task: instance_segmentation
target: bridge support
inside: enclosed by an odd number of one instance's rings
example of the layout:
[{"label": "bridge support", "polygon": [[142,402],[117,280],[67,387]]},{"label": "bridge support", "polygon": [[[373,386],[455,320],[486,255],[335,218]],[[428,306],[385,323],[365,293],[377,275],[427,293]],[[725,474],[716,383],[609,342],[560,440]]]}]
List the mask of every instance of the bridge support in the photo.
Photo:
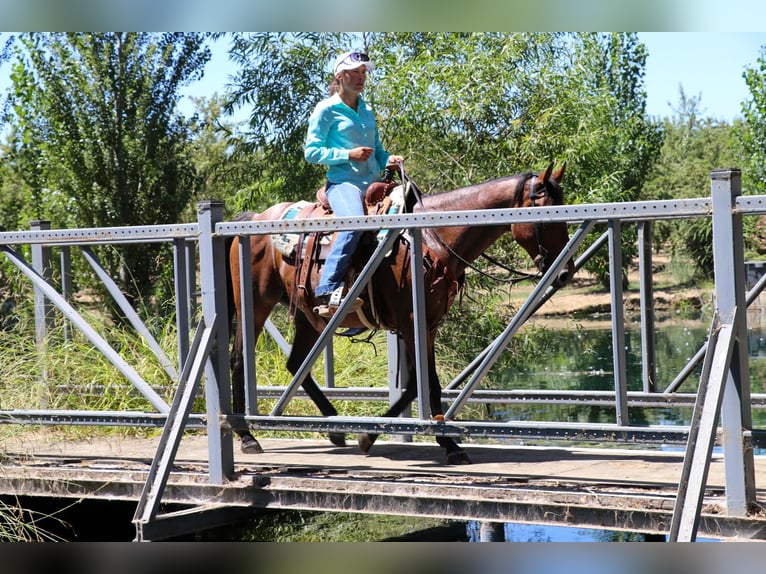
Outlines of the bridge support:
[{"label": "bridge support", "polygon": [[[207,428],[209,455],[209,474],[212,484],[223,484],[226,478],[232,475],[234,467],[232,432],[222,427],[221,414],[231,414],[232,410],[229,364],[229,331],[226,319],[228,315],[228,301],[226,292],[225,267],[226,262],[224,238],[215,233],[215,225],[223,220],[223,203],[214,199],[198,203],[198,214],[200,238],[199,247],[201,276],[202,312],[205,324],[214,327],[213,338],[214,344],[205,366],[205,391],[207,410]],[[216,316],[222,319],[216,321]]]},{"label": "bridge support", "polygon": [[742,216],[734,210],[737,197],[741,194],[741,179],[739,169],[712,171],[713,233],[714,265],[716,292],[716,317],[709,339],[695,406],[669,537],[670,542],[695,540],[700,517],[703,495],[719,419],[722,427],[721,438],[724,454],[727,513],[733,516],[744,516],[755,499],[754,462],[751,440],[752,426],[747,349],[747,337]]},{"label": "bridge support", "polygon": [[748,437],[752,430],[752,422],[748,360],[743,235],[742,215],[735,209],[736,200],[741,194],[741,175],[739,169],[724,169],[711,172],[713,212],[713,240],[716,293],[716,309],[723,323],[732,323],[734,340],[730,366],[725,386],[721,408],[722,440],[725,459],[727,511],[730,515],[744,516],[755,499],[754,468],[753,451]]}]

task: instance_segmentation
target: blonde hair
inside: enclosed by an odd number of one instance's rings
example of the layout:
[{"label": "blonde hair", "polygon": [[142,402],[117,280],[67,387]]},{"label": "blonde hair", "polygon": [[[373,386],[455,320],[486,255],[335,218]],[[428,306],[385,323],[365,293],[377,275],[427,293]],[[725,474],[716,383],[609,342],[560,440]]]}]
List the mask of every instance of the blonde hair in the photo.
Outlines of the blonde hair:
[{"label": "blonde hair", "polygon": [[339,92],[340,90],[340,82],[337,77],[336,75],[332,80],[329,86],[329,95],[331,96]]}]

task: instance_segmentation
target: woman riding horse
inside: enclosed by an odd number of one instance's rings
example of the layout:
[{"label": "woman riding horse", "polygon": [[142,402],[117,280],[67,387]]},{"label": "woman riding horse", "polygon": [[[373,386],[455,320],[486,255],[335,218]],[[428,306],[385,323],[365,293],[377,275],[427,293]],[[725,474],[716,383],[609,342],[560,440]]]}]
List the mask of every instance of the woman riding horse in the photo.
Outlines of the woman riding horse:
[{"label": "woman riding horse", "polygon": [[[451,305],[466,268],[509,229],[517,243],[524,248],[541,272],[545,272],[569,242],[567,227],[563,221],[506,225],[473,225],[424,228],[422,233],[426,281],[426,352],[430,410],[435,419],[444,413],[441,397],[441,387],[436,370],[434,344],[438,329]],[[327,321],[314,313],[308,297],[291,301],[291,295],[296,292],[296,265],[276,247],[271,235],[250,235],[250,264],[252,275],[254,333],[257,338],[273,308],[280,302],[290,305],[294,315],[295,336],[287,362],[288,371],[295,374],[311,351]],[[369,282],[373,292],[362,294],[363,305],[360,311],[375,317],[380,328],[396,332],[404,346],[408,372],[407,386],[402,395],[382,416],[393,417],[399,416],[417,396],[417,381],[410,267],[409,244],[404,235],[400,235],[390,254],[377,269]],[[564,196],[560,184],[565,170],[564,165],[555,171],[552,162],[543,173],[522,173],[435,195],[426,195],[413,207],[416,213],[539,207],[564,204]],[[231,357],[234,412],[244,413],[244,390],[241,301],[238,238],[234,238],[230,251],[230,265],[237,326]],[[325,416],[335,416],[337,412],[309,373],[300,384]],[[465,452],[450,436],[437,436],[436,441],[445,449],[448,463],[459,464],[471,462]],[[237,216],[240,221],[277,221],[293,204],[281,203],[259,214],[247,213]],[[259,443],[248,431],[238,431],[243,452],[262,452]],[[563,286],[574,274],[574,265],[571,258],[555,280],[554,285]],[[378,437],[363,432],[358,438],[360,448],[366,453]],[[348,313],[340,325],[348,327],[360,327],[357,314]],[[307,292],[317,288],[319,277],[313,273],[304,286]],[[332,444],[345,445],[345,437],[339,433],[331,433]]]}]

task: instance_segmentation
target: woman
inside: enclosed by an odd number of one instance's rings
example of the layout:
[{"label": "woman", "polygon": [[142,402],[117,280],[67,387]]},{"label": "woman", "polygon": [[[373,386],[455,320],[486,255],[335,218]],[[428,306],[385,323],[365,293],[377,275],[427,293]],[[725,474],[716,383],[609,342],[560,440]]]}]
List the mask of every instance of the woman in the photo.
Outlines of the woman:
[{"label": "woman", "polygon": [[[310,116],[304,154],[308,162],[328,165],[326,195],[334,214],[339,217],[364,215],[364,192],[370,184],[381,179],[383,168],[404,162],[401,156],[389,154],[382,146],[373,111],[361,96],[368,73],[374,71],[374,65],[366,54],[359,52],[345,52],[335,59],[329,97],[319,102]],[[318,315],[330,317],[342,302],[345,274],[363,231],[339,231],[336,236],[315,292]]]}]

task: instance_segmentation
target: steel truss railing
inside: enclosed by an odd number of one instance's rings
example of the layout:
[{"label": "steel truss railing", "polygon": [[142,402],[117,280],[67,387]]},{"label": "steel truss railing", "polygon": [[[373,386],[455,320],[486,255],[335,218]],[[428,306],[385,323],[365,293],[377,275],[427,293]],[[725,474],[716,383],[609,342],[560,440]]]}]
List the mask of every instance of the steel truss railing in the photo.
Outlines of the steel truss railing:
[{"label": "steel truss railing", "polygon": [[[627,415],[629,406],[693,405],[707,414],[721,411],[721,441],[726,455],[729,512],[740,515],[753,503],[752,447],[763,433],[753,432],[750,409],[764,407],[764,396],[750,396],[747,378],[747,352],[741,342],[747,321],[739,316],[764,286],[766,278],[745,294],[743,275],[741,217],[766,214],[766,197],[742,196],[738,169],[713,172],[712,198],[582,205],[292,221],[224,222],[222,205],[217,201],[200,202],[198,224],[52,231],[41,221],[32,231],[0,233],[2,252],[35,284],[38,339],[43,342],[51,316],[50,304],[55,305],[121,372],[158,412],[110,412],[34,410],[0,411],[0,423],[17,423],[163,426],[165,430],[150,479],[136,515],[137,530],[158,519],[155,510],[179,433],[184,428],[208,428],[210,481],[221,484],[233,471],[232,429],[301,430],[354,432],[359,430],[396,434],[438,434],[479,437],[523,437],[686,444],[689,460],[705,460],[705,448],[719,436],[716,424],[696,422],[690,427],[631,426]],[[246,353],[246,414],[232,415],[228,367],[228,331],[224,317],[227,312],[224,245],[227,238],[261,234],[334,230],[339,228],[372,231],[389,230],[389,244],[399,231],[409,230],[413,245],[413,269],[420,270],[420,230],[425,227],[527,223],[545,220],[580,225],[564,251],[505,330],[446,388],[444,395],[451,402],[447,418],[454,417],[468,401],[608,404],[616,409],[616,425],[517,422],[455,421],[437,423],[429,420],[423,353],[423,328],[418,329],[418,418],[332,417],[287,417],[282,414],[288,402],[301,395],[300,384],[324,350],[331,367],[331,337],[344,312],[337,314],[287,388],[257,387],[254,355]],[[479,388],[482,379],[524,321],[552,295],[551,278],[576,251],[595,224],[607,224],[607,231],[575,262],[578,269],[594,251],[608,244],[612,295],[615,392],[490,392]],[[700,394],[675,392],[694,368],[689,367],[662,393],[656,392],[651,279],[651,225],[654,220],[712,216],[716,262],[716,310],[731,331],[732,352],[722,355],[729,345],[705,343],[694,361],[704,358],[717,366],[713,374],[723,376],[722,400],[699,406]],[[105,243],[142,243],[171,240],[174,245],[179,363],[177,368],[168,360],[99,263],[89,246]],[[71,284],[67,269],[71,246],[78,246],[125,314],[147,341],[170,380],[179,387],[172,407],[110,347],[69,303]],[[623,344],[621,233],[624,222],[639,225],[639,263],[642,318],[643,393],[628,392]],[[188,333],[197,305],[194,248],[199,249],[201,310],[198,339],[190,348]],[[327,395],[378,400],[387,390],[326,388]],[[50,248],[61,249],[62,275],[61,294],[50,283]],[[195,393],[204,370],[206,413],[190,413],[189,393]],[[689,527],[689,502],[678,511],[678,538],[694,538],[694,513]],[[384,242],[353,287],[360,290],[389,248]],[[419,318],[425,306],[421,273],[414,276],[413,305]],[[257,397],[276,397],[276,405],[269,415],[258,414]],[[32,265],[26,263],[14,246],[32,245]],[[704,481],[692,472],[689,479],[696,482],[684,497],[695,497]],[[247,348],[254,348],[252,325],[245,325]],[[270,324],[267,328],[287,352],[289,346]],[[240,257],[249,258],[247,241],[241,241]],[[710,373],[705,372],[699,388],[707,387]],[[243,292],[246,309],[253,304]]]}]

